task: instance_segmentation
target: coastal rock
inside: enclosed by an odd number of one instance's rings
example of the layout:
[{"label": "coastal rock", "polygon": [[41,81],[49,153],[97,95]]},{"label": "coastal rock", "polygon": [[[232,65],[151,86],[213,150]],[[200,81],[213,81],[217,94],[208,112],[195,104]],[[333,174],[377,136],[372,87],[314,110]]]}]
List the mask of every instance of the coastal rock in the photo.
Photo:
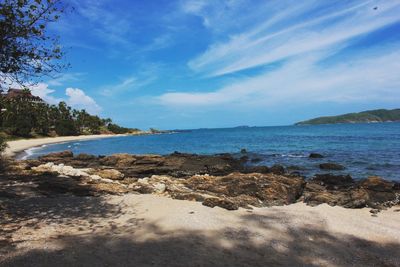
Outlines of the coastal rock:
[{"label": "coastal rock", "polygon": [[111,167],[118,170],[127,177],[145,177],[153,175],[169,175],[175,177],[187,177],[200,174],[225,175],[235,171],[240,171],[244,169],[243,164],[240,160],[235,158],[229,154],[220,154],[211,156],[179,153],[175,153],[166,156],[152,155],[140,155],[118,154],[102,157],[91,157],[87,155],[82,156],[72,157],[61,154],[62,157],[57,157],[58,154],[52,154],[44,156],[39,159],[42,163],[53,162],[57,164],[61,163],[78,168],[98,168]]},{"label": "coastal rock", "polygon": [[46,160],[50,158],[72,158],[73,156],[73,152],[69,150],[66,150],[66,151],[51,153],[48,154],[43,156],[39,157],[39,160]]},{"label": "coastal rock", "polygon": [[318,175],[306,183],[306,185],[301,200],[312,206],[325,203],[333,206],[337,205],[349,208],[357,208],[370,207],[379,209],[396,205],[400,203],[400,191],[395,189],[394,184],[379,177],[370,177],[367,179],[357,182],[353,181],[351,177],[347,176],[325,174],[323,175]]},{"label": "coastal rock", "polygon": [[255,157],[251,158],[250,162],[253,163],[257,163],[262,162],[263,159],[258,157]]},{"label": "coastal rock", "polygon": [[244,173],[261,173],[266,174],[271,172],[270,168],[269,168],[266,166],[249,166],[245,168]]},{"label": "coastal rock", "polygon": [[201,203],[205,206],[207,206],[213,208],[216,206],[229,210],[236,210],[239,208],[238,205],[231,201],[227,199],[221,198],[207,198]]},{"label": "coastal rock", "polygon": [[70,166],[66,166],[63,164],[55,164],[50,162],[45,164],[30,168],[34,171],[40,173],[50,173],[54,172],[63,175],[76,177],[85,176],[89,176],[89,174],[81,170],[77,169],[74,168]]},{"label": "coastal rock", "polygon": [[335,163],[327,162],[329,163],[323,163],[319,165],[319,168],[325,170],[344,170],[345,168],[345,167],[339,164]]},{"label": "coastal rock", "polygon": [[317,174],[309,181],[312,183],[318,183],[321,185],[325,186],[330,189],[336,189],[345,187],[349,188],[348,187],[354,184],[354,181],[350,175],[342,175],[322,174]]},{"label": "coastal rock", "polygon": [[31,159],[23,161],[25,162],[28,168],[36,167],[42,164],[42,162],[38,160]]},{"label": "coastal rock", "polygon": [[112,154],[114,155],[104,157],[99,159],[100,164],[108,166],[123,167],[130,167],[135,163],[136,159],[136,157],[132,155],[128,154]]},{"label": "coastal rock", "polygon": [[298,171],[305,170],[305,168],[301,166],[295,165],[291,165],[287,167],[287,170]]},{"label": "coastal rock", "polygon": [[158,183],[154,184],[154,186],[155,192],[160,194],[165,192],[166,188],[166,185],[162,183]]},{"label": "coastal rock", "polygon": [[124,174],[123,174],[117,170],[113,169],[104,169],[102,170],[98,170],[93,173],[94,174],[99,176],[105,179],[116,180],[121,180],[124,178]]},{"label": "coastal rock", "polygon": [[[176,199],[183,199],[203,202],[208,199],[204,205],[221,207],[231,209],[238,207],[248,208],[254,206],[259,207],[277,205],[285,205],[299,201],[303,201],[310,205],[318,205],[323,203],[351,208],[373,207],[379,209],[392,206],[400,203],[400,187],[398,183],[390,182],[378,177],[373,177],[357,182],[347,175],[317,174],[307,182],[296,172],[287,173],[282,165],[275,165],[270,168],[263,166],[245,166],[243,162],[229,154],[221,154],[210,156],[180,153],[174,153],[166,156],[117,154],[109,156],[97,157],[84,154],[73,157],[71,152],[61,152],[43,156],[37,162],[22,161],[20,171],[29,172],[30,167],[33,172],[52,176],[63,175],[67,177],[75,177],[100,192],[110,184],[107,192],[111,192],[115,186],[116,194],[129,190],[141,193],[163,194]],[[327,163],[329,168],[339,169],[335,163]],[[63,192],[67,192],[66,184],[57,187]],[[54,162],[48,162],[51,158]],[[296,168],[287,168],[291,170]]]},{"label": "coastal rock", "polygon": [[385,180],[380,177],[376,176],[371,176],[364,180],[361,180],[360,185],[360,187],[366,189],[379,192],[387,192],[392,190],[393,188],[394,190],[395,183],[391,182]]},{"label": "coastal rock", "polygon": [[270,172],[271,172],[278,175],[283,175],[285,172],[285,168],[281,165],[276,164],[274,165],[270,168]]},{"label": "coastal rock", "polygon": [[309,158],[313,158],[314,159],[319,158],[323,158],[325,157],[321,154],[317,153],[310,153]]},{"label": "coastal rock", "polygon": [[112,194],[121,194],[128,193],[129,191],[129,189],[125,186],[118,183],[96,183],[91,185],[91,189],[101,193]]},{"label": "coastal rock", "polygon": [[368,206],[371,207],[376,208],[389,207],[400,204],[400,190],[395,190],[395,183],[387,181],[381,178],[382,177],[373,176],[359,182],[360,190],[364,190],[368,196]]},{"label": "coastal rock", "polygon": [[[222,195],[233,202],[232,197],[247,196],[252,198],[251,203],[244,203],[247,204],[262,206],[282,205],[294,203],[301,194],[305,183],[304,179],[300,178],[288,177],[272,174],[266,174],[254,173],[250,174],[236,173],[232,173],[226,176],[219,176],[197,175],[185,180],[185,185],[190,189],[216,195]],[[244,205],[242,202],[240,206]],[[260,201],[254,201],[256,199]]]},{"label": "coastal rock", "polygon": [[84,160],[84,161],[88,160],[92,160],[96,159],[96,156],[88,154],[82,153],[80,155],[79,153],[76,157],[75,155],[75,159],[80,160]]}]

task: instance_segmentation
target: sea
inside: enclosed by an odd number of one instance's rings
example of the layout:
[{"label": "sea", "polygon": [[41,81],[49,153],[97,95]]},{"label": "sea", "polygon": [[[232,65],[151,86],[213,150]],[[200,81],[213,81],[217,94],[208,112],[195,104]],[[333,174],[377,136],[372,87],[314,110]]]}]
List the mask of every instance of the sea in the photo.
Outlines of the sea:
[{"label": "sea", "polygon": [[[176,152],[202,154],[230,153],[236,157],[240,157],[246,154],[250,159],[248,164],[270,166],[276,164],[284,165],[289,171],[296,171],[308,178],[318,173],[325,173],[329,171],[319,169],[319,163],[332,162],[345,166],[345,170],[328,172],[336,174],[349,174],[356,179],[360,179],[375,175],[380,176],[386,179],[400,181],[400,122],[394,122],[384,123],[345,124],[256,127],[249,127],[245,126],[233,128],[203,129],[176,131],[171,133],[139,136],[127,136],[52,144],[29,149],[21,157],[30,159],[53,152],[68,150],[72,150],[75,154],[84,153],[99,155],[108,155],[116,153],[147,154],[159,154],[164,155]],[[317,160],[309,158],[309,154],[313,152],[321,154],[325,157]]]}]

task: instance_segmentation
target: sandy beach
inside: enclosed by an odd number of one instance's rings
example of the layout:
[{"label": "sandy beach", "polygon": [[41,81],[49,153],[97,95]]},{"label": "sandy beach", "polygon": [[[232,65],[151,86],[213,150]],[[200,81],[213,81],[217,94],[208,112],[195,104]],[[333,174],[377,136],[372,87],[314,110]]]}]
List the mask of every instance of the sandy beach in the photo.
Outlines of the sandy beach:
[{"label": "sandy beach", "polygon": [[52,137],[32,139],[26,139],[11,141],[7,142],[8,147],[6,149],[4,153],[5,156],[12,157],[18,153],[30,148],[41,146],[47,144],[62,143],[62,142],[86,140],[117,137],[124,136],[128,136],[125,134],[110,134],[112,135],[105,134],[100,135],[88,135],[70,136]]},{"label": "sandy beach", "polygon": [[174,200],[162,196],[127,194],[122,196],[35,198],[15,203],[15,210],[24,215],[24,223],[12,236],[14,247],[0,250],[0,266],[399,266],[400,262],[399,250],[400,246],[400,214],[395,207],[381,212],[378,217],[372,217],[368,209],[348,209],[323,205],[311,207],[301,203],[285,206],[247,210],[228,211],[220,208],[208,208],[197,202]]},{"label": "sandy beach", "polygon": [[[148,194],[134,187],[142,183],[133,177],[113,180],[92,180],[84,175],[64,174],[30,169],[21,161],[15,161],[10,173],[0,173],[0,257],[0,266],[261,266],[400,266],[400,208],[398,204],[375,212],[369,208],[351,209],[323,204],[313,207],[300,201],[290,205],[252,208],[248,207],[231,211],[218,207],[208,207],[199,202],[167,198],[165,192]],[[183,159],[187,160],[184,166],[190,170],[214,164],[226,166],[226,157],[190,157],[178,154],[166,159],[155,155],[136,159],[134,165],[130,160],[131,154],[112,161],[113,156],[101,159],[108,163],[107,168],[120,166],[120,170],[142,171],[149,167],[154,175],[159,170],[166,171],[165,166],[173,167],[172,163]],[[32,147],[52,143],[113,137],[121,135],[95,135],[22,140],[9,142],[8,156]],[[297,179],[268,174],[270,189],[265,190],[271,198],[288,197],[285,190],[279,190],[292,184]],[[227,184],[207,184],[208,176],[194,176],[189,179],[197,178],[211,190],[217,190],[221,196],[227,193],[224,188],[229,188],[235,192],[243,188],[234,182]],[[141,185],[146,189],[163,181],[170,194],[180,192],[178,186],[159,175],[155,175]],[[377,192],[370,192],[368,197],[384,196],[385,181],[371,180],[381,186]],[[236,175],[234,180],[248,186],[248,178],[257,174]],[[335,199],[322,188],[315,198],[324,200]],[[96,167],[97,157],[87,159],[86,163]],[[228,181],[229,176],[219,179],[214,177],[213,181]],[[189,200],[196,193],[193,189],[187,195]],[[81,158],[77,161],[81,165],[86,162]],[[71,154],[69,164],[75,160]],[[170,181],[176,181],[175,177],[169,177]],[[135,193],[133,189],[144,194]],[[65,162],[68,158],[61,158]]]}]

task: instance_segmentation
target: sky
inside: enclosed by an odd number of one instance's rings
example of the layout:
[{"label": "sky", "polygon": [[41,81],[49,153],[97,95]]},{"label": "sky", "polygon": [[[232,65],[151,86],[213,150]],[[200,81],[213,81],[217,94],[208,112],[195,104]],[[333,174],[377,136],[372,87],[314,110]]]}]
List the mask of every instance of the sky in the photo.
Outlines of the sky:
[{"label": "sky", "polygon": [[293,124],[298,121],[325,115],[333,115],[379,108],[400,108],[400,0],[349,1],[345,0],[330,1],[326,0],[283,1],[251,0],[167,0],[142,1],[138,0],[69,0],[68,4],[75,10],[64,14],[60,21],[49,25],[50,33],[59,35],[61,43],[66,53],[65,61],[72,66],[55,77],[45,79],[31,90],[51,104],[63,100],[73,107],[106,117],[126,127],[170,129],[184,129],[230,127],[241,125],[260,126]]}]

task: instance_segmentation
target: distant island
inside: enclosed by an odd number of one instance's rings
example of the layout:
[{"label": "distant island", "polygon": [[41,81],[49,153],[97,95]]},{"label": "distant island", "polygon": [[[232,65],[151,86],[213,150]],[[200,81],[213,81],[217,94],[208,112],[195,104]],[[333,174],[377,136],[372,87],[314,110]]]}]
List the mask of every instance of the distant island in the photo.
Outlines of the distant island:
[{"label": "distant island", "polygon": [[388,109],[379,109],[375,110],[370,110],[357,113],[349,113],[341,115],[333,116],[328,116],[320,117],[308,120],[295,123],[295,125],[307,125],[326,124],[349,123],[366,123],[387,122],[400,121],[400,109],[386,110]]}]

